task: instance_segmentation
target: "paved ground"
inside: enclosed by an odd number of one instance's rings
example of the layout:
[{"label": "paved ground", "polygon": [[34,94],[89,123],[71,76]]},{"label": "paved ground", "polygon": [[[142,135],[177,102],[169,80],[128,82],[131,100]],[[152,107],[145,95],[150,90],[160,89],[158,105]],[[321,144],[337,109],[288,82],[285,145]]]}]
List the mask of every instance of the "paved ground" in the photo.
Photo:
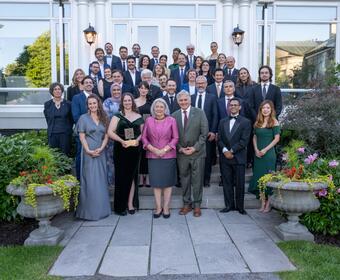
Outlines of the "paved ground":
[{"label": "paved ground", "polygon": [[237,212],[222,214],[213,209],[204,209],[202,217],[194,218],[191,213],[184,217],[177,214],[178,210],[173,209],[170,219],[152,219],[152,210],[142,210],[135,214],[122,217],[114,215],[97,222],[85,222],[73,219],[71,215],[63,215],[56,218],[53,222],[66,230],[66,236],[62,243],[65,248],[51,269],[49,274],[70,277],[65,279],[114,279],[119,276],[125,279],[192,279],[278,279],[272,272],[295,269],[275,243],[278,239],[273,230],[274,225],[280,224],[281,218],[275,211],[264,215],[253,209],[248,209],[248,215],[241,215]]}]

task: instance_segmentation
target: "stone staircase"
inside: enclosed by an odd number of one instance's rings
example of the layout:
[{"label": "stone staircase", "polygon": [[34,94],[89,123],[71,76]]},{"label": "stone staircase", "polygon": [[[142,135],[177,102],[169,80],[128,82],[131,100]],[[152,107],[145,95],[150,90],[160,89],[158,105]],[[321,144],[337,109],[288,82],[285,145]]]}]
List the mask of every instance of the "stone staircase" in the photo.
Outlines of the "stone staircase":
[{"label": "stone staircase", "polygon": [[[219,165],[215,165],[212,169],[211,179],[210,183],[210,187],[203,188],[203,195],[202,208],[211,208],[215,209],[224,208],[223,188],[219,186],[220,176]],[[253,194],[249,193],[248,190],[249,183],[252,177],[252,170],[247,168],[245,182],[246,180],[245,189],[245,208],[248,209],[260,208],[260,203]],[[140,209],[154,209],[154,202],[153,189],[144,187],[139,189],[139,195]],[[182,188],[173,187],[171,206],[173,208],[181,208],[183,203],[182,202]],[[112,208],[113,210],[113,189],[110,189],[110,192]]]}]

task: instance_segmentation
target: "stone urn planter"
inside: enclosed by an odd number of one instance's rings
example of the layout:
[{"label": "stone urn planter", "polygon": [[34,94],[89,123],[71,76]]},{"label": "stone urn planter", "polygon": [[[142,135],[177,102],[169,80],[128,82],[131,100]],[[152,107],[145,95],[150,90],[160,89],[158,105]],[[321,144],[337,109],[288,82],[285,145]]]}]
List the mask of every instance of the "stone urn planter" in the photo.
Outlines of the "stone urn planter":
[{"label": "stone urn planter", "polygon": [[64,236],[64,232],[56,227],[50,225],[50,219],[55,215],[61,213],[64,209],[63,200],[58,196],[53,194],[52,188],[48,186],[40,186],[35,188],[36,199],[36,203],[37,207],[33,207],[25,202],[25,195],[28,188],[11,185],[8,185],[6,189],[7,192],[12,195],[21,197],[21,200],[17,208],[17,212],[22,216],[28,218],[34,218],[39,221],[39,227],[30,233],[29,237],[25,240],[24,245],[55,245],[59,243]]},{"label": "stone urn planter", "polygon": [[305,182],[290,182],[286,183],[280,182],[267,182],[267,187],[273,188],[273,194],[269,199],[272,206],[277,209],[285,212],[288,216],[288,221],[275,227],[276,232],[282,240],[303,240],[314,241],[314,236],[310,233],[306,227],[299,222],[299,216],[306,213],[316,210],[320,207],[320,201],[314,196],[314,191],[318,191],[327,188],[327,184],[323,183],[315,183],[309,184]]}]

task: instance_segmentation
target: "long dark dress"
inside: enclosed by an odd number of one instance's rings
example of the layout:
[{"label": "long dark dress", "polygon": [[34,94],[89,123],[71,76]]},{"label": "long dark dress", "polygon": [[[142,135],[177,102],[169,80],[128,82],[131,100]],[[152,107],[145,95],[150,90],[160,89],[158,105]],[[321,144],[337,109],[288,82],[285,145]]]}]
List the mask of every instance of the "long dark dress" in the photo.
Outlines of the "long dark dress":
[{"label": "long dark dress", "polygon": [[[146,157],[146,150],[143,149],[142,152],[141,157],[139,170],[139,174],[148,174],[148,161]],[[139,112],[142,116],[145,121],[146,117],[146,116],[150,115],[151,103],[152,102],[147,101],[145,104],[139,107],[138,108]]]},{"label": "long dark dress", "polygon": [[[92,157],[86,153],[82,148],[81,157],[80,186],[81,185],[79,197],[79,203],[76,212],[76,217],[88,220],[98,220],[111,214],[111,209],[108,190],[107,173],[106,154],[104,150],[98,157]],[[83,114],[80,118],[77,124],[77,129],[78,133],[85,133],[85,138],[90,150],[94,150],[101,147],[106,131],[106,129],[102,123],[96,124],[89,114]]]},{"label": "long dark dress", "polygon": [[[139,164],[140,160],[141,150],[141,144],[137,147],[132,147],[124,148],[119,141],[115,141],[114,146],[114,154],[115,178],[114,210],[117,214],[126,211],[128,204],[128,200],[129,194],[131,187],[132,182],[137,181]],[[144,122],[143,118],[139,118],[132,122],[131,122],[120,113],[117,113],[115,116],[119,118],[116,130],[117,135],[124,140],[129,140],[125,138],[125,129],[132,128],[134,132],[134,139],[138,138],[141,133],[141,126]],[[138,186],[136,186],[135,189],[133,205],[137,209],[139,208],[138,195]]]},{"label": "long dark dress", "polygon": [[[253,172],[253,176],[249,188],[249,192],[253,193],[259,196],[258,181],[262,176],[276,170],[276,154],[275,147],[269,149],[263,157],[259,158],[255,156],[254,159]],[[275,135],[280,134],[280,126],[275,126],[272,128],[255,128],[254,133],[257,138],[257,146],[260,151],[267,146],[272,142],[275,137]],[[268,187],[266,190],[266,197],[272,193]]]}]

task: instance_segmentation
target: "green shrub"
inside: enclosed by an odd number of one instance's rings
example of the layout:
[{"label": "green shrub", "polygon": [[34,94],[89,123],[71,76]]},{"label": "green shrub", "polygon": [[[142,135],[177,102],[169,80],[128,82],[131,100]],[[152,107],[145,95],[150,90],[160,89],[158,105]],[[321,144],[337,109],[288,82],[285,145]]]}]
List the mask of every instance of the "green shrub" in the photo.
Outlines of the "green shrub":
[{"label": "green shrub", "polygon": [[[18,133],[8,137],[4,136],[0,137],[0,216],[0,220],[13,220],[17,218],[17,214],[15,210],[19,200],[6,193],[6,187],[12,179],[18,176],[20,171],[34,169],[37,164],[36,160],[31,155],[35,152],[37,147],[43,146],[47,146],[46,138],[47,139],[46,133],[29,132],[31,133]],[[55,150],[50,149],[54,158],[58,163],[58,174],[65,174],[71,170],[71,160],[64,155]]]}]

